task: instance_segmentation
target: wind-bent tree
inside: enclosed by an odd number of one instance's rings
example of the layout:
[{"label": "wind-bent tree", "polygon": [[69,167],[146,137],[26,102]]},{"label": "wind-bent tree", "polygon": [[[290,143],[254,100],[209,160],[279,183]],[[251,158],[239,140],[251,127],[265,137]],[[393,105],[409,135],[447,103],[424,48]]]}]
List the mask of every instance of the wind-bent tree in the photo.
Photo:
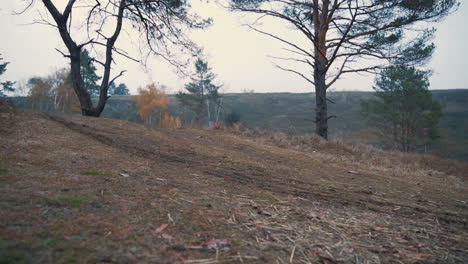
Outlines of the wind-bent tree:
[{"label": "wind-bent tree", "polygon": [[[182,67],[184,63],[173,59],[172,51],[182,48],[189,54],[198,54],[199,50],[188,38],[184,33],[188,29],[203,28],[209,24],[211,20],[203,20],[189,12],[187,2],[183,0],[67,0],[62,12],[52,0],[41,0],[53,19],[54,23],[48,21],[44,22],[56,27],[68,52],[61,52],[64,56],[70,59],[70,69],[73,86],[80,103],[82,114],[89,116],[99,116],[103,110],[108,99],[108,86],[124,73],[122,72],[111,79],[111,71],[114,53],[132,59],[126,52],[116,47],[116,42],[124,26],[133,27],[132,32],[138,33],[149,50],[176,66]],[[95,49],[103,49],[104,58],[100,60],[96,58],[91,59],[103,68],[103,74],[99,89],[99,99],[96,106],[94,106],[89,93],[86,89],[82,74],[80,70],[81,62],[80,53],[88,45]],[[86,28],[87,39],[79,43],[76,39],[81,38],[85,35],[82,29],[72,35],[72,30]],[[80,16],[84,11],[87,16]],[[36,0],[30,0],[32,4]],[[77,12],[77,16],[71,16]]]},{"label": "wind-bent tree", "polygon": [[444,17],[456,8],[458,4],[456,0],[232,0],[231,6],[232,10],[255,13],[260,15],[259,20],[265,17],[273,17],[289,24],[307,40],[302,43],[295,42],[286,36],[282,36],[277,32],[268,32],[258,28],[255,23],[249,27],[262,34],[272,37],[288,46],[286,50],[291,52],[291,57],[285,57],[277,58],[290,62],[299,63],[309,68],[312,73],[304,73],[297,69],[276,65],[280,69],[297,74],[315,87],[316,97],[316,113],[315,120],[317,134],[324,138],[328,138],[328,121],[332,116],[328,116],[327,103],[327,89],[333,85],[343,74],[365,72],[375,73],[391,64],[413,65],[427,61],[434,49],[434,45],[428,42],[434,33],[434,29],[428,29],[426,22],[435,22]]},{"label": "wind-bent tree", "polygon": [[[5,92],[12,92],[14,91],[13,84],[14,86],[14,82],[8,81],[1,81],[0,79],[0,98],[4,96],[5,96]],[[0,76],[4,74],[6,72],[7,66],[10,63],[8,62],[1,63],[1,62],[3,59],[4,58],[0,57]],[[1,56],[1,53],[0,55]]]},{"label": "wind-bent tree", "polygon": [[376,81],[375,94],[374,98],[362,101],[361,104],[362,113],[375,128],[378,136],[391,146],[405,152],[413,151],[423,147],[427,151],[427,146],[435,142],[439,139],[438,122],[442,115],[442,108],[440,103],[432,99],[432,93],[428,90],[429,84],[428,76],[430,72],[418,70],[413,67],[395,66],[384,70]]}]

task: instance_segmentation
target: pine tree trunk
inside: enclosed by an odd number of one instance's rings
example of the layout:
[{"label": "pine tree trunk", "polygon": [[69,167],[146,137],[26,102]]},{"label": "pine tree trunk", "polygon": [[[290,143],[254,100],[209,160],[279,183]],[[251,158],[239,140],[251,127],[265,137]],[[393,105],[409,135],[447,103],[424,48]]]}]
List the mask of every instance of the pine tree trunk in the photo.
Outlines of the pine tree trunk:
[{"label": "pine tree trunk", "polygon": [[316,105],[316,110],[315,108],[316,114],[315,122],[316,128],[316,134],[325,139],[328,139],[328,114],[326,94],[325,73],[320,71],[316,69],[314,74],[315,76],[315,83]]},{"label": "pine tree trunk", "polygon": [[314,80],[316,99],[316,116],[315,120],[316,130],[316,134],[325,139],[328,139],[328,116],[326,92],[328,88],[326,84],[327,66],[328,61],[327,56],[327,41],[326,43],[328,28],[328,17],[330,0],[323,0],[321,6],[318,0],[313,0],[312,8],[314,23],[314,30],[316,39],[314,49],[315,62],[314,69]]}]

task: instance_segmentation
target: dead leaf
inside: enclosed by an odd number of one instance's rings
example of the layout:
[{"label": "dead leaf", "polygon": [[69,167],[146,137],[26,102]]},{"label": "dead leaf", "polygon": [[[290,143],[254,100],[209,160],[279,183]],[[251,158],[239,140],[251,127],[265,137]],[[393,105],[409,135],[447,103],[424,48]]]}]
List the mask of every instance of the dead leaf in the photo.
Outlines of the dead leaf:
[{"label": "dead leaf", "polygon": [[319,218],[315,212],[310,211],[307,215],[308,218]]},{"label": "dead leaf", "polygon": [[163,237],[161,238],[168,239],[173,239],[173,236],[165,233],[164,232],[161,236]]},{"label": "dead leaf", "polygon": [[169,225],[167,224],[162,224],[161,226],[156,229],[156,233],[160,233]]}]

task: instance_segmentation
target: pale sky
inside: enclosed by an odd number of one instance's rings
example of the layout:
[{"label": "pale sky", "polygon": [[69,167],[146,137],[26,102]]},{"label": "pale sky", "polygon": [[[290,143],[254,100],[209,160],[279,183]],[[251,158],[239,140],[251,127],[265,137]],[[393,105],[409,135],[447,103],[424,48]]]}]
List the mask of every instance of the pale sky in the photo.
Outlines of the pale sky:
[{"label": "pale sky", "polygon": [[[192,4],[203,17],[212,17],[215,23],[207,30],[192,33],[193,40],[203,47],[210,65],[218,76],[217,81],[224,84],[223,92],[241,92],[245,90],[253,90],[257,92],[313,92],[313,87],[304,80],[291,73],[281,71],[273,66],[273,60],[267,56],[281,54],[284,46],[275,40],[251,31],[241,24],[249,20],[242,15],[230,13],[212,2],[196,1]],[[11,62],[3,79],[14,81],[26,80],[33,76],[44,76],[59,68],[67,66],[68,61],[54,49],[64,47],[56,29],[44,25],[30,24],[38,15],[37,10],[45,11],[39,0],[31,11],[19,16],[11,15],[14,10],[19,11],[23,5],[22,1],[4,0],[0,9],[0,33],[2,37],[0,44],[0,52],[5,61]],[[428,67],[434,71],[431,81],[431,89],[468,88],[468,6],[463,2],[458,11],[434,26],[438,29],[434,41],[437,47],[436,51]],[[116,74],[121,70],[127,70],[126,74],[116,82],[125,82],[133,94],[137,88],[153,82],[167,85],[171,93],[181,90],[188,81],[174,73],[173,68],[158,57],[151,57],[147,68],[126,59],[118,58],[114,73]],[[354,74],[345,76],[332,87],[333,91],[371,90],[374,77],[370,75],[365,76]],[[298,33],[283,27],[278,23],[264,23],[264,29],[278,30],[292,39],[298,39]],[[124,33],[118,43],[132,54],[137,54],[135,39],[130,38]]]}]

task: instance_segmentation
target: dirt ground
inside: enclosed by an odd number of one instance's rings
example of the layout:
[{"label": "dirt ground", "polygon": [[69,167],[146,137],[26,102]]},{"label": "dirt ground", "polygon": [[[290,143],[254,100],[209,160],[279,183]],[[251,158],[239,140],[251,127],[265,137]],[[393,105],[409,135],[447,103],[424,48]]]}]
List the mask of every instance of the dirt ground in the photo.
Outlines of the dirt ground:
[{"label": "dirt ground", "polygon": [[468,201],[467,176],[462,169],[453,170],[449,162],[446,170],[417,167],[401,170],[349,161],[345,152],[331,152],[318,148],[312,151],[286,147],[224,131],[193,129],[149,129],[137,124],[115,120],[62,115],[51,115],[3,107],[0,113],[0,263],[327,263],[468,263]]}]

